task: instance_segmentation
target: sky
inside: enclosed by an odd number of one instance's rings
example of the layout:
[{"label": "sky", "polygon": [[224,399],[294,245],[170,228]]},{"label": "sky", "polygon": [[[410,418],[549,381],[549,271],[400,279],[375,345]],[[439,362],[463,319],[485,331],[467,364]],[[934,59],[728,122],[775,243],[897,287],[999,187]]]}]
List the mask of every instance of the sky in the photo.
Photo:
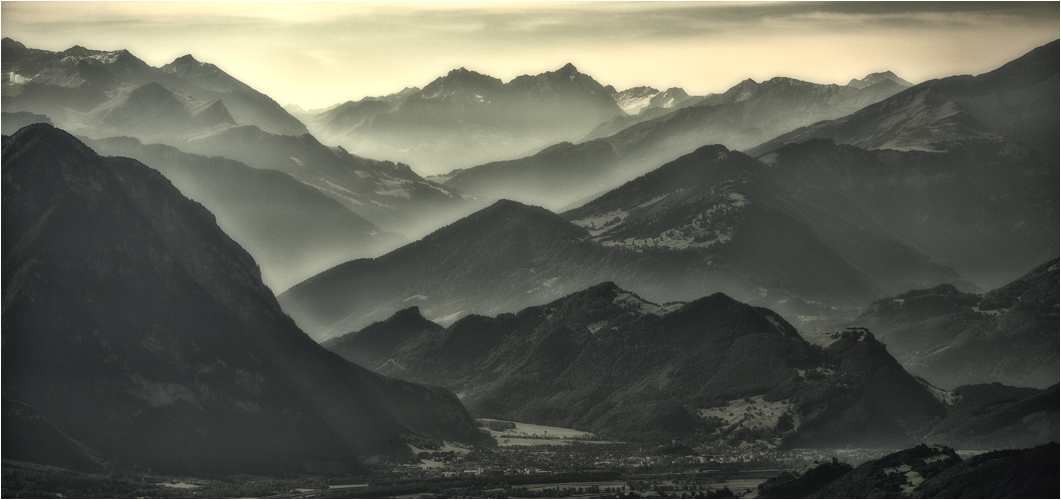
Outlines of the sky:
[{"label": "sky", "polygon": [[845,83],[873,72],[890,70],[912,83],[959,74],[980,74],[1059,37],[1059,2],[1001,2],[794,2],[290,2],[1,2],[0,33],[33,48],[62,51],[74,45],[103,50],[126,49],[155,67],[187,54],[213,64],[283,104],[292,103],[311,109],[398,91],[409,86],[422,87],[452,69],[463,67],[507,81],[517,76],[555,70],[569,62],[598,81],[621,90],[645,84],[661,90],[678,86],[695,95],[720,92],[749,77],[758,81],[781,75],[817,83]]}]

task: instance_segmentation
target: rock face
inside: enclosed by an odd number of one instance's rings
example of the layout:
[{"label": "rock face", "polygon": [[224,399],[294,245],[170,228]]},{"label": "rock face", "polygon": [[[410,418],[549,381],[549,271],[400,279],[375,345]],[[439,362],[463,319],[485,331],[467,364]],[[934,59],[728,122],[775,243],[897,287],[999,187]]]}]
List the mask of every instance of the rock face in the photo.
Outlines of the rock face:
[{"label": "rock face", "polygon": [[[811,344],[775,312],[738,302],[720,293],[687,303],[653,304],[611,283],[604,283],[544,305],[494,317],[468,316],[443,329],[418,317],[413,308],[388,320],[327,343],[327,347],[387,374],[418,381],[431,381],[460,392],[470,411],[477,416],[576,428],[623,439],[642,441],[697,436],[737,442],[763,440],[801,446],[899,443],[916,439],[922,427],[944,415],[945,407],[920,383],[904,371],[866,331],[843,332]],[[733,417],[748,406],[762,406],[773,417]]]},{"label": "rock face", "polygon": [[324,140],[341,145],[356,154],[397,159],[411,164],[420,171],[434,174],[521,154],[560,141],[581,137],[601,122],[624,113],[608,91],[591,77],[580,72],[570,63],[557,70],[536,75],[524,75],[507,82],[463,68],[453,70],[424,87],[381,98],[369,98],[356,102],[348,102],[306,119],[313,132]]},{"label": "rock face", "polygon": [[961,385],[997,382],[1014,386],[1045,388],[1058,384],[1058,258],[1044,263],[1013,282],[983,295],[962,293],[948,285],[922,290],[915,290],[874,302],[853,322],[874,330],[899,360],[910,372],[928,379],[941,387],[952,388]]},{"label": "rock face", "polygon": [[3,312],[3,383],[6,429],[10,413],[8,400],[36,412],[62,434],[114,463],[171,471],[277,471],[316,466],[356,467],[358,456],[400,449],[403,433],[474,441],[479,437],[466,411],[450,392],[384,378],[347,362],[316,345],[285,316],[261,278],[253,259],[219,229],[209,211],[185,198],[160,174],[131,159],[100,157],[69,134],[39,123],[6,138],[3,147],[3,257],[5,306]]}]

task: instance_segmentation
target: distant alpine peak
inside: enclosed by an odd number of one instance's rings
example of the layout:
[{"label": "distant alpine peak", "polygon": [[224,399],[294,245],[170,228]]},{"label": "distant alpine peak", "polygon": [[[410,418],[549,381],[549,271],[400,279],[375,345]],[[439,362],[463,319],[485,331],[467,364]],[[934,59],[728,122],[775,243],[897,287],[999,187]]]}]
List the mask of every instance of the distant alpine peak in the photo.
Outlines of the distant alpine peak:
[{"label": "distant alpine peak", "polygon": [[177,58],[171,64],[175,65],[180,64],[200,64],[200,62],[194,58],[190,53],[185,55]]},{"label": "distant alpine peak", "polygon": [[846,85],[849,86],[861,89],[884,81],[892,81],[904,87],[911,87],[913,84],[899,77],[889,70],[888,71],[872,73],[861,79],[853,79]]},{"label": "distant alpine peak", "polygon": [[558,71],[562,73],[578,73],[578,72],[577,68],[571,63],[569,62],[562,67],[558,70]]}]

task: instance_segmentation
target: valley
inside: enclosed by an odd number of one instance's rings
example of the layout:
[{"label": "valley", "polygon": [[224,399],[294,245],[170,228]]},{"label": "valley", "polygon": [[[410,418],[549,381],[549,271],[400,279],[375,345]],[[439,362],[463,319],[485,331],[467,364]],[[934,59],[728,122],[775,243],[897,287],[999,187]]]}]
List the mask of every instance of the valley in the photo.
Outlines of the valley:
[{"label": "valley", "polygon": [[[127,16],[101,23],[119,32],[149,21],[155,28],[119,47],[97,35],[75,45],[22,30],[55,14],[46,4],[5,2],[0,81],[2,132],[2,497],[9,498],[875,498],[1055,497],[1059,431],[1059,279],[1058,40],[1054,28],[958,58],[947,67],[910,56],[905,39],[889,57],[863,43],[813,56],[815,64],[796,69],[771,53],[724,64],[686,49],[741,52],[750,42],[704,43],[707,24],[786,19],[810,34],[843,18],[880,19],[868,5],[565,3],[546,6],[475,4],[253,4],[253,19],[212,4],[110,6],[82,16]],[[947,29],[967,30],[1019,16],[1029,25],[1056,18],[1057,5],[884,5],[924,34],[923,19],[954,19]],[[211,12],[228,36],[152,43],[184,14]],[[629,43],[619,24],[654,46],[652,58],[634,49],[618,57],[606,46]],[[773,37],[780,31],[745,28],[799,59],[810,54]],[[402,78],[363,87],[374,75],[400,65]],[[229,46],[248,46],[248,32],[261,42],[234,60]],[[694,79],[666,82],[701,65]],[[282,74],[258,71],[287,60]],[[484,59],[495,43],[510,52]]]}]

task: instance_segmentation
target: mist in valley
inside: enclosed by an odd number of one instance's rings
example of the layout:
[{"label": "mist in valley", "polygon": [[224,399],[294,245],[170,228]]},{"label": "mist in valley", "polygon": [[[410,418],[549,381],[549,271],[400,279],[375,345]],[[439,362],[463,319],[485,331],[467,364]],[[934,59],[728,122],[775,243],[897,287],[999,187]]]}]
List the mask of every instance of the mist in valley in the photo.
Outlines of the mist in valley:
[{"label": "mist in valley", "polygon": [[[263,4],[255,13],[220,5],[122,3],[100,8],[5,2],[2,53],[4,284],[3,332],[4,496],[207,496],[679,497],[1047,496],[1058,439],[1058,75],[1057,4],[450,4]],[[208,16],[223,36],[195,28]]]}]

